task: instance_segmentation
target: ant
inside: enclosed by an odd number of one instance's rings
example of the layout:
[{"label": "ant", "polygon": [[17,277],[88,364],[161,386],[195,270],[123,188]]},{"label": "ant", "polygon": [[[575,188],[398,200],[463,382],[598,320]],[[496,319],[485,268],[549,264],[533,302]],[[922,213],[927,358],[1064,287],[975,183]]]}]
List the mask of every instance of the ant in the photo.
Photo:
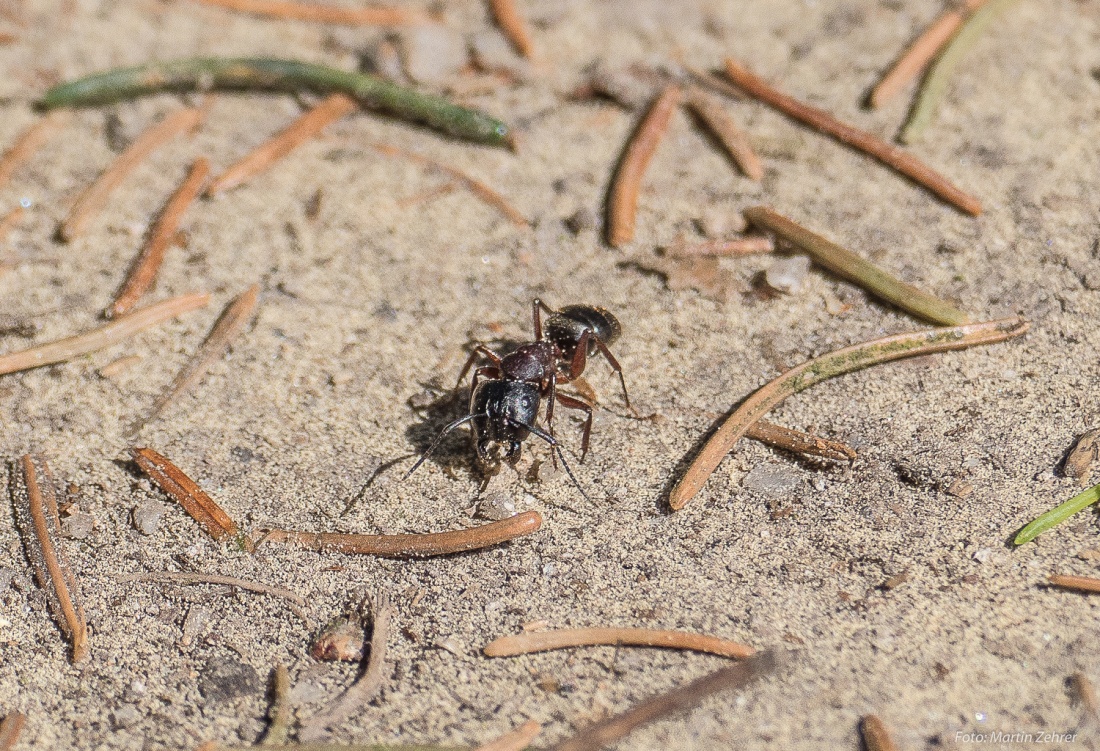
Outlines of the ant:
[{"label": "ant", "polygon": [[[593,417],[593,407],[582,400],[557,392],[557,383],[567,383],[580,377],[590,356],[600,351],[619,377],[627,407],[632,409],[621,367],[607,347],[621,335],[621,324],[608,310],[596,306],[574,305],[554,310],[537,298],[532,302],[535,340],[502,357],[484,345],[476,345],[457,379],[460,384],[476,361],[482,356],[492,363],[477,368],[473,375],[468,415],[446,426],[404,477],[410,476],[434,450],[449,432],[467,422],[472,423],[476,454],[481,465],[496,464],[491,455],[493,444],[506,445],[503,458],[513,464],[519,459],[522,443],[531,434],[545,441],[553,448],[555,461],[559,457],[571,480],[586,495],[567,464],[558,442],[553,434],[553,412],[555,403],[586,412],[582,441],[582,463],[588,450]],[[547,398],[547,432],[534,426],[543,396]],[[543,310],[549,314],[544,330],[541,317]]]}]

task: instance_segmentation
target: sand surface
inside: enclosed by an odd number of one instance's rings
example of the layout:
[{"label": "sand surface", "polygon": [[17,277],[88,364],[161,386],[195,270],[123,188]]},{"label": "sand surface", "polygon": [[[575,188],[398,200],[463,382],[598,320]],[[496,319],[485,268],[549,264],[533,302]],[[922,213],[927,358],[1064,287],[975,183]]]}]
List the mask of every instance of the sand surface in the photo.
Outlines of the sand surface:
[{"label": "sand surface", "polygon": [[[265,728],[265,681],[276,663],[289,666],[298,716],[310,717],[354,678],[356,665],[317,663],[307,654],[313,633],[366,595],[385,591],[396,605],[391,671],[379,698],[334,732],[338,742],[479,744],[531,717],[547,726],[540,744],[724,665],[722,658],[648,650],[593,648],[504,660],[481,657],[485,643],[537,620],[554,627],[612,625],[688,629],[789,653],[778,676],[631,735],[619,749],[855,749],[858,717],[878,713],[903,749],[973,746],[974,733],[1079,733],[1066,747],[1085,747],[1088,728],[1065,683],[1076,670],[1100,680],[1099,600],[1042,587],[1048,573],[1094,574],[1100,551],[1091,511],[1016,551],[1007,542],[1020,526],[1080,488],[1056,469],[1074,438],[1097,421],[1100,163],[1100,12],[1084,0],[1020,1],[969,53],[926,140],[911,150],[985,203],[982,217],[968,218],[891,172],[753,102],[727,102],[762,154],[767,174],[760,184],[742,177],[692,119],[678,112],[645,180],[634,244],[611,251],[599,230],[609,175],[639,114],[607,101],[570,99],[593,65],[674,70],[677,58],[710,69],[731,53],[786,90],[886,138],[903,122],[908,96],[875,113],[860,108],[865,93],[902,49],[942,8],[937,0],[594,2],[524,2],[540,57],[526,81],[458,79],[461,101],[499,115],[523,131],[521,153],[462,143],[367,113],[344,119],[252,183],[188,211],[186,248],[171,250],[152,299],[205,289],[210,307],[74,362],[0,378],[0,456],[47,455],[71,515],[91,515],[91,533],[61,542],[80,580],[91,630],[91,657],[76,666],[32,579],[13,512],[19,475],[8,465],[0,527],[0,709],[29,716],[20,748],[189,749],[203,740],[252,744]],[[461,407],[413,409],[450,390],[471,343],[530,339],[530,302],[537,295],[556,305],[586,301],[615,311],[625,332],[614,348],[644,422],[629,418],[611,372],[597,360],[586,375],[601,399],[588,462],[572,466],[594,500],[587,503],[563,475],[538,471],[549,452],[532,439],[518,470],[505,469],[484,490],[546,517],[538,534],[483,552],[422,561],[380,560],[267,545],[251,556],[216,544],[127,460],[129,445],[150,445],[173,459],[245,527],[392,533],[448,530],[475,524],[481,479],[464,436],[457,435],[408,482],[399,481],[411,458]],[[151,218],[200,154],[218,171],[292,120],[303,104],[292,95],[219,94],[200,133],[164,146],[120,188],[84,238],[65,246],[51,238],[75,197],[137,133],[181,103],[171,94],[79,111],[0,194],[0,211],[30,199],[28,217],[0,249],[15,268],[0,277],[1,353],[91,328],[118,288]],[[1034,323],[1024,340],[883,366],[828,382],[789,400],[770,416],[778,423],[846,441],[860,453],[852,467],[807,460],[744,440],[685,511],[669,515],[664,498],[688,454],[719,415],[785,368],[840,346],[925,326],[815,268],[797,295],[762,296],[753,282],[774,258],[725,259],[726,293],[676,288],[630,263],[679,238],[731,231],[742,208],[764,202],[982,319],[1022,314]],[[258,19],[190,2],[26,1],[22,27],[0,16],[17,41],[0,47],[0,144],[7,145],[36,117],[29,104],[52,83],[115,66],[197,55],[289,56],[351,69],[387,32]],[[132,440],[125,434],[192,354],[226,302],[257,281],[263,287],[257,317],[202,382]],[[377,154],[371,143],[395,144],[466,170],[504,193],[534,226],[519,228],[463,190],[406,203],[448,180],[423,166]],[[214,586],[119,582],[123,572],[223,573],[293,590],[307,600],[305,621],[278,598]],[[467,39],[494,29],[483,2],[441,2],[445,23]],[[161,503],[165,514],[151,536],[134,529],[132,509]],[[579,423],[565,415],[557,429],[572,457],[579,449]],[[98,369],[130,354],[142,359],[111,378]],[[760,467],[778,473],[780,488],[760,490]]]}]

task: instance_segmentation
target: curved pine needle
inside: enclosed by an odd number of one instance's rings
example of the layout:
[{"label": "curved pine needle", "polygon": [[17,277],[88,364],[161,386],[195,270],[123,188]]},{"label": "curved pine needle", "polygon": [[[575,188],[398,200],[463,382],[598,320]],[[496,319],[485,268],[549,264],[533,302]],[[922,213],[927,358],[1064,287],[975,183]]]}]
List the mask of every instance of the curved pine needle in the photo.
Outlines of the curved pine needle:
[{"label": "curved pine needle", "polygon": [[654,647],[693,651],[740,659],[749,657],[757,651],[745,645],[716,637],[681,631],[606,627],[602,628],[584,628],[522,633],[498,638],[482,649],[485,655],[491,657],[506,657],[580,646],[616,646],[620,645]]},{"label": "curved pine needle", "polygon": [[755,181],[760,181],[765,173],[760,159],[753,149],[747,136],[716,97],[698,87],[692,87],[687,94],[687,103],[700,119],[713,133],[745,176]]},{"label": "curved pine needle", "polygon": [[1100,483],[1076,495],[1067,501],[1041,515],[1021,529],[1014,539],[1014,545],[1021,545],[1034,539],[1041,534],[1060,524],[1073,515],[1096,503],[1100,498]]},{"label": "curved pine needle", "polygon": [[308,90],[323,93],[344,93],[367,107],[389,113],[399,118],[422,123],[456,137],[490,145],[511,146],[510,129],[503,123],[481,112],[458,106],[443,98],[397,85],[374,76],[349,72],[307,62],[261,58],[193,58],[113,70],[54,87],[47,92],[39,103],[45,109],[110,102],[160,90],[191,90],[203,88],[256,89],[293,91]]},{"label": "curved pine needle", "polygon": [[66,361],[115,344],[148,328],[204,306],[210,301],[207,293],[194,293],[157,303],[130,313],[98,328],[85,333],[29,349],[0,356],[0,376],[21,371]]},{"label": "curved pine needle", "polygon": [[427,12],[414,9],[383,7],[354,8],[300,3],[280,0],[197,0],[201,3],[260,16],[300,21],[358,26],[395,26],[427,23],[433,20]]},{"label": "curved pine needle", "polygon": [[478,747],[475,751],[521,751],[529,746],[534,739],[541,731],[541,725],[532,719],[518,727],[493,740]]},{"label": "curved pine needle", "polygon": [[786,398],[825,380],[873,365],[904,358],[999,342],[1021,335],[1028,330],[1029,323],[1021,318],[1009,318],[954,327],[899,334],[843,348],[806,362],[788,371],[755,392],[731,415],[722,422],[670,493],[669,502],[673,510],[682,509],[702,488],[708,478],[751,425]]},{"label": "curved pine needle", "polygon": [[909,144],[917,141],[931,122],[948,87],[949,79],[961,60],[991,23],[1018,0],[991,0],[966,20],[932,65],[927,74],[918,93],[909,117],[898,137],[902,143]]},{"label": "curved pine needle", "polygon": [[963,324],[970,320],[967,314],[944,301],[896,279],[870,262],[814,233],[767,207],[757,206],[744,210],[744,217],[756,227],[773,233],[803,250],[817,263],[832,272],[855,283],[877,297],[919,318],[935,323],[951,326]]},{"label": "curved pine needle", "polygon": [[266,532],[256,542],[279,542],[295,544],[314,550],[329,550],[340,552],[394,558],[439,556],[478,549],[498,544],[533,533],[541,527],[542,517],[537,511],[527,511],[506,519],[463,530],[438,533],[377,535],[333,533],[312,533],[277,529]]},{"label": "curved pine needle", "polygon": [[524,57],[531,58],[533,54],[533,42],[526,22],[515,5],[515,0],[489,0],[493,14],[501,29],[516,48]]},{"label": "curved pine needle", "polygon": [[119,582],[166,582],[186,584],[211,584],[229,586],[261,594],[266,594],[287,600],[301,607],[307,607],[306,599],[290,590],[244,579],[223,575],[192,572],[144,572],[131,574],[120,574],[113,577]]},{"label": "curved pine needle", "polygon": [[681,89],[670,85],[664,89],[654,102],[630,140],[617,169],[610,189],[608,205],[608,241],[614,248],[631,241],[634,237],[638,197],[645,172],[668,127],[672,115],[682,98]]},{"label": "curved pine needle", "polygon": [[746,437],[795,453],[816,456],[838,461],[855,461],[858,453],[844,442],[823,438],[761,420],[759,420],[747,430]]}]

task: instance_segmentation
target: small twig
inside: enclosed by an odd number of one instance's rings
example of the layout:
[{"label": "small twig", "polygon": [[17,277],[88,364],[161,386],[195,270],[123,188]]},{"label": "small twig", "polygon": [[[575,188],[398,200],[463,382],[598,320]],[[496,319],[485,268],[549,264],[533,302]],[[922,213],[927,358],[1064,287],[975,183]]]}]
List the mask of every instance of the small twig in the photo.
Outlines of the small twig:
[{"label": "small twig", "polygon": [[1068,575],[1049,575],[1048,580],[1050,585],[1081,591],[1095,593],[1100,593],[1100,579],[1091,577],[1087,577]]},{"label": "small twig", "polygon": [[1021,545],[1034,539],[1039,535],[1060,524],[1071,516],[1096,503],[1100,498],[1100,483],[1076,495],[1071,499],[1044,513],[1022,528],[1013,541],[1015,545]]},{"label": "small twig", "polygon": [[983,4],[985,0],[968,0],[964,7],[952,8],[944,12],[918,36],[873,89],[868,99],[869,106],[876,109],[882,106],[922,72],[959,28],[970,13]]},{"label": "small twig", "polygon": [[681,241],[674,243],[665,249],[665,254],[672,258],[709,257],[734,257],[748,255],[770,253],[774,251],[775,245],[770,235],[750,235],[726,240],[719,240],[691,243]]},{"label": "small twig", "polygon": [[608,241],[614,248],[629,242],[634,238],[638,197],[643,176],[667,129],[673,113],[682,99],[682,93],[679,87],[671,85],[666,87],[653,103],[628,143],[617,169],[609,192],[608,211]]},{"label": "small twig", "polygon": [[119,582],[168,582],[186,584],[212,584],[228,586],[281,598],[292,603],[291,608],[296,615],[308,622],[308,618],[302,610],[307,604],[305,599],[293,591],[231,576],[193,572],[151,572],[147,573],[120,574],[113,577]]},{"label": "small twig", "polygon": [[481,112],[455,105],[443,98],[397,85],[375,76],[349,72],[305,62],[262,58],[195,58],[113,70],[57,86],[47,92],[39,104],[46,109],[115,101],[154,91],[207,88],[298,90],[348,94],[365,106],[390,113],[401,118],[423,123],[456,137],[497,146],[512,146],[512,139],[508,126]]},{"label": "small twig", "polygon": [[534,739],[541,731],[541,725],[533,720],[529,720],[520,726],[483,745],[479,746],[475,751],[521,751],[529,746]]},{"label": "small twig", "polygon": [[1017,0],[991,0],[967,19],[944,48],[925,76],[908,119],[898,137],[901,142],[908,144],[917,141],[931,122],[948,86],[948,81],[961,60],[985,30],[997,17],[1011,6]]},{"label": "small twig", "polygon": [[195,293],[160,302],[130,313],[98,328],[78,335],[21,351],[0,356],[0,375],[57,363],[82,356],[117,343],[148,328],[204,306],[210,301],[207,293]]},{"label": "small twig", "polygon": [[53,114],[40,119],[23,132],[16,140],[14,144],[0,157],[0,188],[7,184],[16,169],[31,158],[43,145],[56,128],[66,119]]},{"label": "small twig", "polygon": [[253,177],[265,171],[296,148],[317,135],[332,123],[359,109],[358,103],[344,94],[338,93],[330,95],[297,119],[289,126],[242,158],[213,180],[206,190],[206,195],[211,196],[237,187]]},{"label": "small twig", "polygon": [[437,533],[377,535],[330,533],[313,533],[276,529],[266,532],[257,542],[264,541],[289,543],[315,550],[331,550],[339,552],[394,558],[440,556],[493,546],[521,536],[532,534],[541,527],[542,517],[537,511],[527,511],[506,519],[463,530]]},{"label": "small twig", "polygon": [[801,102],[781,92],[732,59],[725,59],[727,74],[734,83],[749,94],[772,107],[822,133],[830,136],[871,156],[917,183],[968,214],[979,215],[982,210],[980,201],[966,193],[913,156],[867,132],[846,124],[824,111]]},{"label": "small twig", "polygon": [[26,720],[26,716],[22,713],[13,711],[7,714],[2,722],[0,722],[0,751],[12,751],[19,738]]},{"label": "small twig", "polygon": [[206,373],[216,360],[220,358],[254,312],[258,300],[259,286],[257,283],[229,303],[205,339],[190,360],[178,374],[144,419],[140,421],[141,425],[155,418],[175,399],[195,385]]},{"label": "small twig", "polygon": [[717,98],[698,87],[691,87],[687,92],[686,100],[691,109],[698,115],[700,120],[711,130],[727,151],[732,159],[746,176],[755,181],[761,180],[764,174],[764,169],[760,159],[753,149],[747,136]]},{"label": "small twig", "polygon": [[777,664],[776,656],[771,652],[763,652],[738,664],[719,670],[690,683],[644,701],[621,714],[596,723],[580,731],[575,735],[554,747],[552,751],[596,751],[617,741],[639,727],[678,713],[689,711],[708,697],[720,691],[743,688],[752,682],[775,671]]},{"label": "small twig", "polygon": [[157,219],[141,252],[132,267],[122,287],[106,313],[107,317],[115,317],[128,312],[151,287],[168,249],[174,241],[180,220],[188,207],[198,195],[209,173],[209,162],[204,158],[199,158],[193,164],[184,180],[169,199]]},{"label": "small twig", "polygon": [[497,22],[503,32],[523,56],[529,58],[533,57],[533,42],[525,20],[516,7],[515,0],[490,0],[492,11]]},{"label": "small twig", "polygon": [[531,632],[497,638],[483,649],[485,655],[491,657],[505,657],[579,646],[643,646],[694,651],[741,659],[751,656],[756,650],[745,645],[712,636],[681,631],[607,627],[603,628],[586,628]]},{"label": "small twig", "polygon": [[371,607],[373,624],[368,661],[362,676],[344,691],[327,710],[304,721],[298,734],[301,741],[308,743],[327,736],[328,729],[345,721],[361,709],[379,693],[385,680],[385,660],[393,611],[393,607],[388,597],[380,594]]},{"label": "small twig", "polygon": [[875,715],[869,714],[862,717],[860,721],[860,730],[864,747],[868,751],[897,751],[897,747],[893,741],[883,721]]},{"label": "small twig", "polygon": [[[241,534],[237,525],[213,499],[208,495],[189,477],[168,459],[151,448],[130,448],[130,454],[140,469],[151,478],[158,487],[180,504],[199,525],[216,540],[231,535],[236,536]],[[245,536],[241,536],[242,542],[249,539]]]},{"label": "small twig", "polygon": [[[21,461],[27,500],[27,507],[34,535],[34,545],[28,545],[29,557],[35,568],[40,587],[47,592],[50,605],[62,630],[71,641],[73,663],[79,662],[88,655],[87,625],[79,596],[79,587],[62,551],[57,546],[54,540],[60,536],[60,525],[54,487],[45,459],[24,455]],[[42,468],[43,482],[40,483],[36,461]]]},{"label": "small twig", "polygon": [[814,233],[767,207],[757,206],[745,210],[744,215],[749,222],[760,229],[770,231],[806,252],[815,262],[836,274],[855,283],[877,297],[929,322],[951,326],[963,324],[970,320],[967,314],[942,300],[894,278],[870,262]]},{"label": "small twig", "polygon": [[268,713],[269,725],[265,734],[259,745],[266,746],[285,745],[288,741],[290,724],[292,720],[293,709],[289,699],[290,685],[290,678],[286,665],[278,664],[273,671],[272,680],[272,702]]},{"label": "small twig", "polygon": [[430,14],[425,11],[413,9],[384,7],[351,8],[290,2],[279,0],[197,0],[205,4],[257,15],[290,20],[361,26],[395,26],[427,23],[433,20]]},{"label": "small twig", "polygon": [[10,231],[24,219],[26,213],[24,207],[21,205],[14,208],[0,219],[0,242],[4,239]]},{"label": "small twig", "polygon": [[137,137],[130,145],[100,177],[82,193],[73,206],[59,230],[60,238],[67,242],[74,240],[86,230],[87,226],[106,204],[110,195],[129,174],[155,150],[179,134],[194,130],[200,126],[206,115],[203,108],[187,108],[172,113]]},{"label": "small twig", "polygon": [[854,461],[858,458],[856,451],[843,442],[823,438],[761,420],[759,420],[746,431],[745,437],[798,454],[811,455],[838,461]]},{"label": "small twig", "polygon": [[499,211],[517,226],[527,228],[530,224],[526,217],[511,205],[506,198],[489,186],[458,169],[441,163],[419,154],[394,146],[379,143],[374,145],[375,149],[386,156],[405,158],[443,172],[460,182],[469,190],[485,202]]},{"label": "small twig", "polygon": [[731,415],[725,419],[705,444],[682,478],[671,491],[669,500],[672,510],[679,510],[702,489],[703,485],[724,458],[752,424],[786,398],[827,379],[870,366],[898,359],[999,342],[1021,335],[1028,330],[1029,325],[1022,317],[999,320],[895,335],[843,348],[816,358],[791,369],[755,392]]}]

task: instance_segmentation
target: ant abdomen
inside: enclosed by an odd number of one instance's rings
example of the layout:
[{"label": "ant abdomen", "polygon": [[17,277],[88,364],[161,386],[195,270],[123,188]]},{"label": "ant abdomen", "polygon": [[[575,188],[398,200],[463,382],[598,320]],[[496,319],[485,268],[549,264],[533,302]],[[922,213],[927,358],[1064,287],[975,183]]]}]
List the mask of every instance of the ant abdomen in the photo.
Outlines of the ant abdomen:
[{"label": "ant abdomen", "polygon": [[594,355],[598,347],[597,340],[608,346],[619,338],[622,332],[621,324],[611,312],[601,307],[586,305],[568,305],[554,312],[547,320],[545,326],[545,336],[559,347],[565,360],[569,360],[587,331],[588,335],[587,355]]}]

